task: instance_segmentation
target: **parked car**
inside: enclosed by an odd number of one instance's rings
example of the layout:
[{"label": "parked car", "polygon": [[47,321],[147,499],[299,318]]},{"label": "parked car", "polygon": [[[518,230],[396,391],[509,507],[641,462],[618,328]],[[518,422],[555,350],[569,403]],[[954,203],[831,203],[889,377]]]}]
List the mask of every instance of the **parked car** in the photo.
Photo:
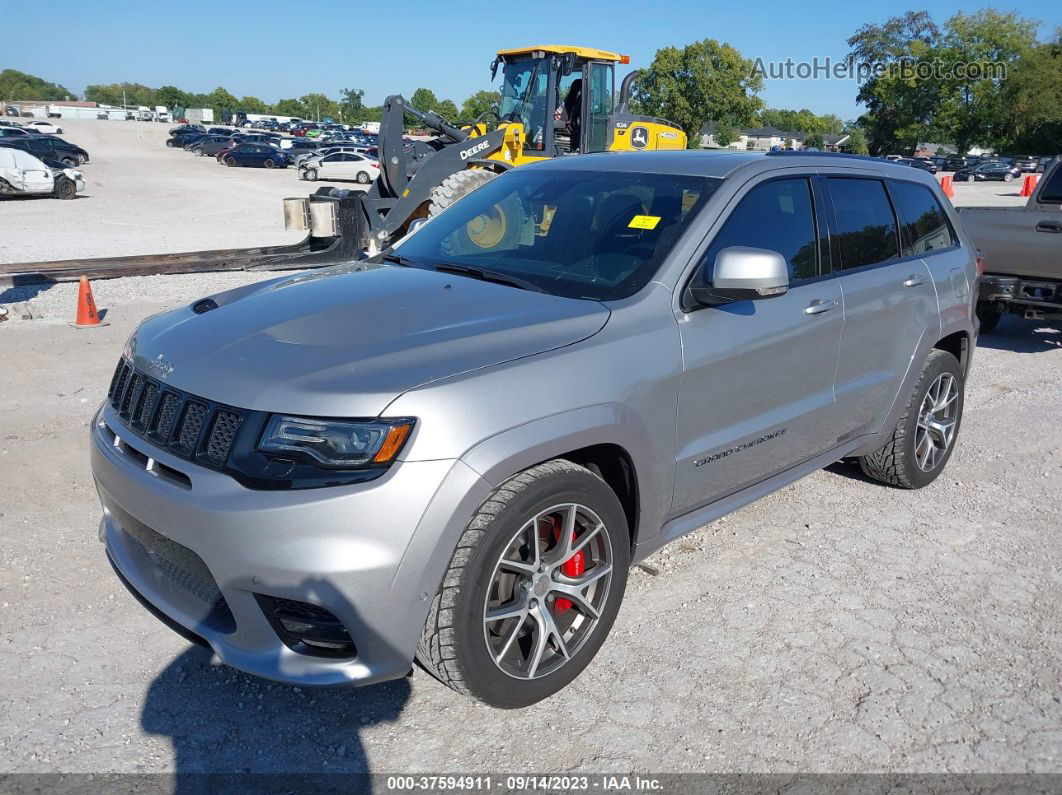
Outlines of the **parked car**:
[{"label": "parked car", "polygon": [[302,153],[314,153],[319,151],[320,147],[319,143],[311,139],[299,138],[285,138],[280,140],[276,143],[280,148],[293,154]]},{"label": "parked car", "polygon": [[960,207],[958,213],[974,243],[985,257],[985,272],[979,282],[977,311],[982,333],[992,333],[1005,313],[1036,319],[1054,321],[1062,320],[1062,171],[1062,157],[1058,157],[1047,169],[1023,207]]},{"label": "parked car", "polygon": [[7,128],[22,129],[21,123],[0,118],[0,128]]},{"label": "parked car", "polygon": [[937,157],[930,158],[930,162],[938,168],[938,170],[945,170],[947,162],[947,158],[945,157],[939,156]]},{"label": "parked car", "polygon": [[1010,182],[1022,174],[1021,170],[1011,165],[997,161],[990,161],[981,163],[971,168],[967,168],[957,171],[954,175],[954,181],[960,182],[985,181],[996,180]]},{"label": "parked car", "polygon": [[966,168],[968,164],[967,158],[960,156],[949,156],[946,161],[944,170],[949,171],[958,171]]},{"label": "parked car", "polygon": [[361,184],[369,184],[379,177],[380,167],[377,161],[366,156],[351,152],[337,152],[324,156],[310,159],[301,164],[299,171],[300,178],[309,181],[315,181],[320,178],[329,179],[352,179]]},{"label": "parked car", "polygon": [[73,167],[89,163],[89,153],[82,148],[61,139],[48,135],[35,135],[24,137],[0,138],[0,146],[9,146],[19,148],[43,160],[50,159],[63,163],[66,167]]},{"label": "parked car", "polygon": [[18,127],[0,126],[0,138],[4,138],[27,137],[31,136],[31,133],[27,132],[24,128]]},{"label": "parked car", "polygon": [[170,129],[169,132],[170,136],[174,136],[185,133],[200,133],[205,134],[206,130],[204,126],[200,124],[182,124]]},{"label": "parked car", "polygon": [[24,129],[33,132],[49,134],[63,134],[63,128],[53,123],[42,120],[36,120],[25,123]]},{"label": "parked car", "polygon": [[77,193],[86,189],[82,173],[55,161],[44,161],[24,150],[14,147],[0,147],[0,196],[37,195],[50,195],[60,199],[74,199]]},{"label": "parked car", "polygon": [[341,144],[337,145],[327,145],[316,148],[298,149],[292,149],[292,153],[296,153],[294,159],[294,165],[299,166],[311,159],[319,158],[340,152],[357,152],[359,148],[350,144]]},{"label": "parked car", "polygon": [[937,174],[937,167],[932,163],[919,158],[900,158],[892,162],[894,162],[928,171],[930,174]]},{"label": "parked car", "polygon": [[232,136],[235,130],[225,127],[211,127],[205,131],[209,135],[215,135]]},{"label": "parked car", "polygon": [[217,135],[208,135],[194,142],[189,150],[198,156],[215,156],[219,153],[228,149],[236,145],[229,136]]},{"label": "parked car", "polygon": [[279,139],[263,133],[240,133],[232,135],[232,139],[239,143],[263,143],[268,144],[276,142]]},{"label": "parked car", "polygon": [[267,168],[285,168],[292,163],[293,158],[284,151],[266,144],[256,143],[243,143],[221,152],[217,156],[218,161],[228,166],[255,166]]},{"label": "parked car", "polygon": [[1010,163],[1024,173],[1034,173],[1038,170],[1039,164],[1039,158],[1029,155],[1010,158]]},{"label": "parked car", "polygon": [[12,106],[8,106],[5,111],[5,115],[9,117],[19,117],[19,113],[18,109]]},{"label": "parked car", "polygon": [[1037,173],[1041,173],[1045,172],[1047,165],[1054,159],[1053,155],[1039,158],[1037,169]]},{"label": "parked car", "polygon": [[442,682],[496,707],[522,707],[550,696],[571,682],[599,651],[621,606],[629,566],[685,534],[845,457],[858,457],[869,478],[913,490],[939,477],[956,446],[975,335],[976,251],[933,177],[919,170],[841,156],[645,152],[558,158],[498,175],[373,260],[241,286],[141,322],[120,356],[104,403],[89,425],[92,473],[103,506],[99,536],[121,581],[164,622],[210,645],[222,663],[295,685],[359,685],[407,675],[414,656]]},{"label": "parked car", "polygon": [[165,145],[171,148],[182,148],[207,136],[205,132],[187,132],[179,133],[166,140]]}]

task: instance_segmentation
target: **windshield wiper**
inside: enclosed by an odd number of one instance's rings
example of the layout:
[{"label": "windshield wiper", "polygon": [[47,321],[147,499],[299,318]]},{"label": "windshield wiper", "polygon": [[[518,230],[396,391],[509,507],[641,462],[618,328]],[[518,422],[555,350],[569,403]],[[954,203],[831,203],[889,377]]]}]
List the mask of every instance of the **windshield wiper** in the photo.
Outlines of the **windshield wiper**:
[{"label": "windshield wiper", "polygon": [[496,283],[536,292],[549,294],[547,290],[533,283],[517,277],[476,267],[446,263],[439,263],[435,265],[435,271],[451,273],[467,276],[484,281]]},{"label": "windshield wiper", "polygon": [[392,262],[399,265],[409,267],[422,267],[419,263],[407,257],[392,253],[382,254],[381,257],[382,261]]}]

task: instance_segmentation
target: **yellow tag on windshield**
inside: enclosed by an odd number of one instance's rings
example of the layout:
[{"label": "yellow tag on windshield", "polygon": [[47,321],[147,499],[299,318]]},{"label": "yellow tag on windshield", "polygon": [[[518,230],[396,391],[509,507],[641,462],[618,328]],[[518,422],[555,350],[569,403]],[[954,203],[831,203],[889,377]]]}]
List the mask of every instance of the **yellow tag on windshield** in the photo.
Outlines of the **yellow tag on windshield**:
[{"label": "yellow tag on windshield", "polygon": [[661,216],[639,215],[635,215],[628,225],[630,228],[651,230],[655,228],[661,219]]}]

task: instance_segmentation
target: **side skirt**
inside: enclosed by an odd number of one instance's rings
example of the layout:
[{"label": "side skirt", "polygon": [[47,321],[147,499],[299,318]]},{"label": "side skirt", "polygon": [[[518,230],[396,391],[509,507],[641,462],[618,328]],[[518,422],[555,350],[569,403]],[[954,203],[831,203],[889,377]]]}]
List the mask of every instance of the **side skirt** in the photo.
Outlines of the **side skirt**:
[{"label": "side skirt", "polygon": [[643,542],[636,545],[632,558],[632,564],[640,562],[668,543],[726,515],[733,512],[845,457],[875,449],[883,443],[875,436],[860,436],[809,460],[695,510],[670,520],[662,527],[661,532]]}]

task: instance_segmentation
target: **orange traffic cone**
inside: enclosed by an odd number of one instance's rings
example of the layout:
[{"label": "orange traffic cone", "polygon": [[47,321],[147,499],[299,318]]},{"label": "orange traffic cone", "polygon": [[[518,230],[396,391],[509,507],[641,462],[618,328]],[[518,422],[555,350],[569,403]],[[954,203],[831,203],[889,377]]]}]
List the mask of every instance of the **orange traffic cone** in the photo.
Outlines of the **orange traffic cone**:
[{"label": "orange traffic cone", "polygon": [[1034,191],[1040,175],[1034,174],[1029,174],[1024,177],[1023,184],[1020,194],[1023,197],[1028,197],[1032,195]]},{"label": "orange traffic cone", "polygon": [[80,278],[77,306],[77,314],[76,323],[70,324],[76,328],[95,328],[109,324],[102,322],[96,307],[90,283],[86,275]]},{"label": "orange traffic cone", "polygon": [[941,178],[941,185],[944,195],[950,199],[954,197],[953,180],[951,176],[945,176]]}]

